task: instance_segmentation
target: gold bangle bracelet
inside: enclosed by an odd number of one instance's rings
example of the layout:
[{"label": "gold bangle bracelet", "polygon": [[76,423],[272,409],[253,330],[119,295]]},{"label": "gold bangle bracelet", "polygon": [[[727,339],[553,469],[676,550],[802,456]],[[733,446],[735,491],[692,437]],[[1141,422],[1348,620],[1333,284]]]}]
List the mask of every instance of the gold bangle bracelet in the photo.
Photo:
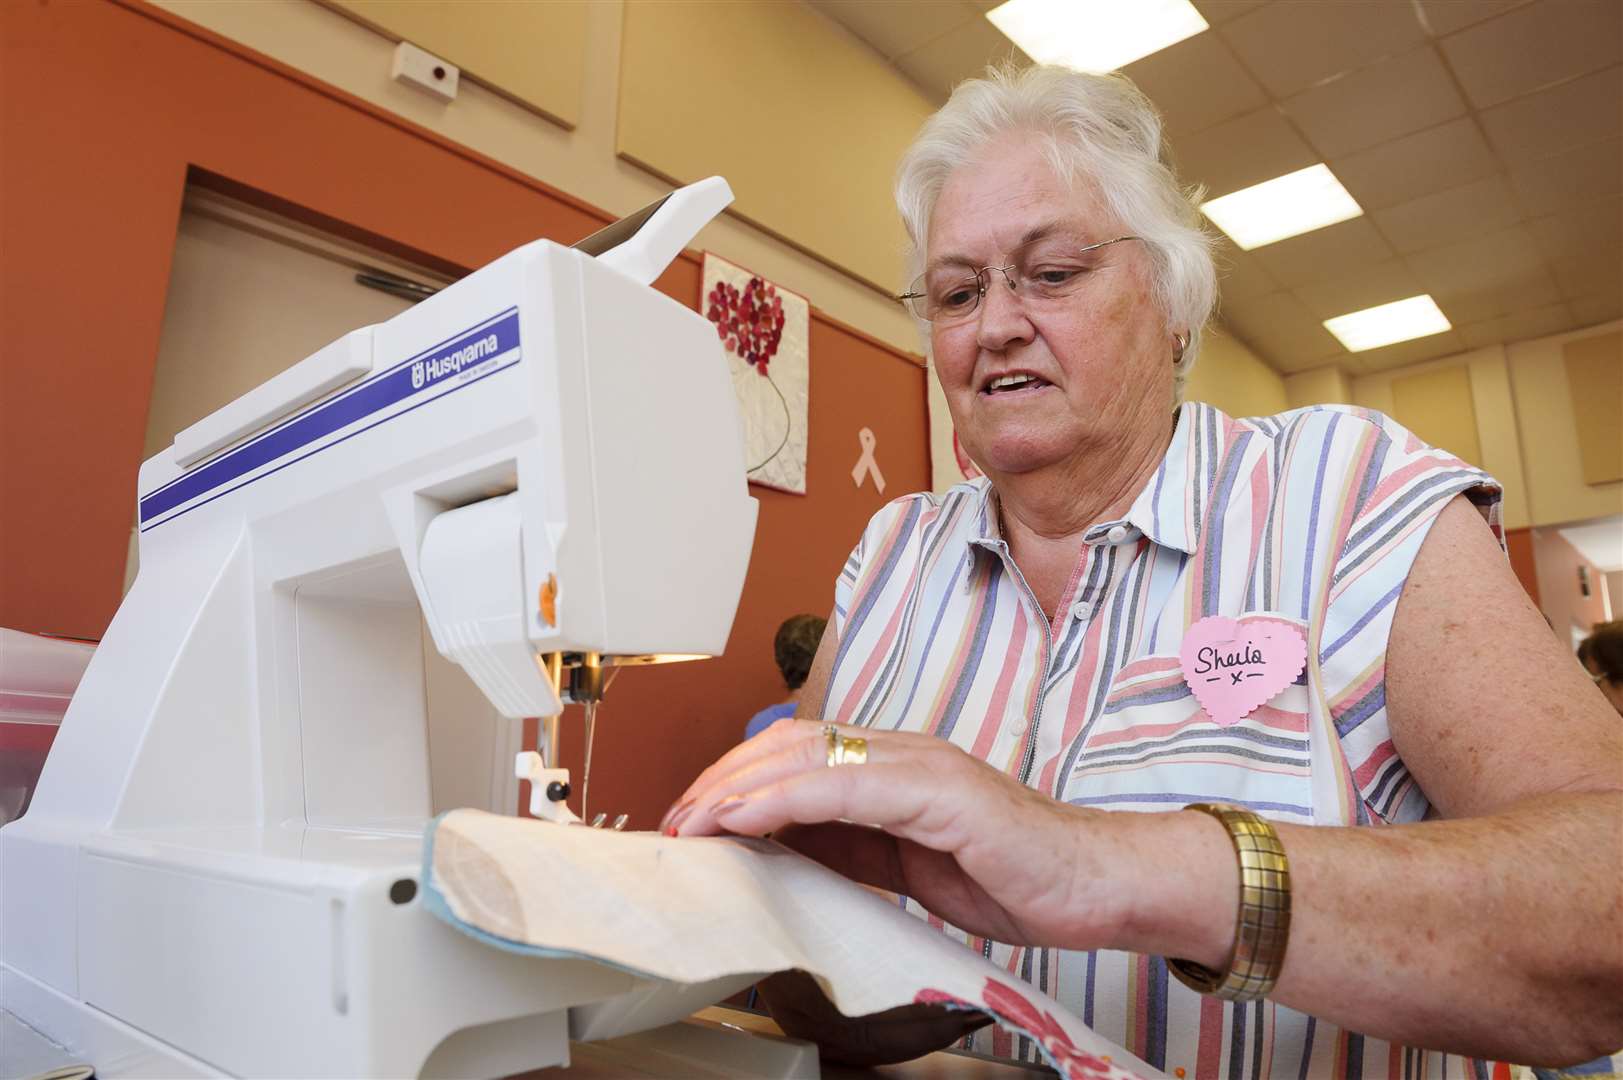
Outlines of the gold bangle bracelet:
[{"label": "gold bangle bracelet", "polygon": [[1246,808],[1227,804],[1196,803],[1184,809],[1203,812],[1219,820],[1227,830],[1239,859],[1240,883],[1239,914],[1234,946],[1223,971],[1216,971],[1190,961],[1168,958],[1167,965],[1172,974],[1191,989],[1226,1000],[1249,1001],[1265,997],[1273,988],[1283,967],[1291,915],[1289,862],[1272,825]]}]

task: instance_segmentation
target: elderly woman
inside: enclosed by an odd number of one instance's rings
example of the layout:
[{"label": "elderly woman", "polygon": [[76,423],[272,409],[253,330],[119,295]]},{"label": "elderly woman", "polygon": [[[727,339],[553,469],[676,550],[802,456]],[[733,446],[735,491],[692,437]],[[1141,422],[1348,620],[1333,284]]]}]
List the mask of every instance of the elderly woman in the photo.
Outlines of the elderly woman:
[{"label": "elderly woman", "polygon": [[[896,191],[921,274],[905,298],[919,318],[960,439],[986,476],[941,495],[906,495],[877,513],[837,579],[834,610],[797,719],[783,720],[709,767],[665,818],[671,834],[772,834],[859,881],[894,892],[996,963],[1048,992],[1103,1034],[1176,1076],[1463,1075],[1455,1054],[1528,1063],[1575,1063],[1623,1045],[1623,731],[1511,576],[1496,533],[1497,485],[1375,413],[1330,405],[1242,421],[1180,396],[1215,295],[1209,248],[1171,173],[1154,111],[1126,80],[1036,67],[962,85],[905,154]],[[908,1015],[825,1024],[801,983],[779,981],[773,1008],[787,1029],[824,1043],[833,1056],[874,1060],[918,1054],[963,1032],[964,1021]],[[1034,1049],[987,1029],[976,1048],[1031,1057]]]}]

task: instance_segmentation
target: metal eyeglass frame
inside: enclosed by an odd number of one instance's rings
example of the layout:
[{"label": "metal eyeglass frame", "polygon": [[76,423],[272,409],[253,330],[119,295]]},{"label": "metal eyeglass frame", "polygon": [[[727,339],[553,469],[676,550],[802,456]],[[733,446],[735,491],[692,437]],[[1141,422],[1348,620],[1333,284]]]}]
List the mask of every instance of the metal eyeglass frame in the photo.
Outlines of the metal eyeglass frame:
[{"label": "metal eyeglass frame", "polygon": [[[988,265],[975,270],[973,274],[977,284],[977,294],[975,302],[965,312],[951,317],[949,323],[969,319],[978,309],[990,286],[989,272],[994,270],[1002,274],[1010,291],[1020,296],[1021,283],[1010,273],[1017,268],[1018,262],[1006,266]],[[926,299],[928,294],[918,291],[927,275],[920,275],[911,285],[909,291],[898,295],[896,299],[904,305],[913,316],[921,321],[934,323],[938,321],[923,314],[912,301]],[[1081,254],[1128,240],[1143,240],[1135,235],[1127,235],[1089,244],[1075,250],[1074,254]]]}]

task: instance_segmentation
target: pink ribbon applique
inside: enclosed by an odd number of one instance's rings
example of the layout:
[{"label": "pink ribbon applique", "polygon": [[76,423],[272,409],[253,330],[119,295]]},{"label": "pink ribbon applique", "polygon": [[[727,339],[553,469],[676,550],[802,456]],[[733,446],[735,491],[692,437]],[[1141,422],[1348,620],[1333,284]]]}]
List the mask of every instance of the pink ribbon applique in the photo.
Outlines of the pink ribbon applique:
[{"label": "pink ribbon applique", "polygon": [[859,489],[867,476],[871,475],[878,493],[883,494],[885,487],[885,481],[875,459],[876,439],[871,429],[864,427],[858,432],[859,442],[863,451],[852,471],[853,481]]}]

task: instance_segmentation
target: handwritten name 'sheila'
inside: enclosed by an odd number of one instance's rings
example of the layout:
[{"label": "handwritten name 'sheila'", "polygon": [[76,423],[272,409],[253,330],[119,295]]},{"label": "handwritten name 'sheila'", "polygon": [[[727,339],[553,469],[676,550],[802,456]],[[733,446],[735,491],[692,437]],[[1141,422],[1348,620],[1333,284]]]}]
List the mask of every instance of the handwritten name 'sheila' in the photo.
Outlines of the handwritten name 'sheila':
[{"label": "handwritten name 'sheila'", "polygon": [[1224,652],[1212,646],[1206,646],[1199,649],[1197,655],[1196,675],[1227,668],[1259,664],[1263,663],[1263,653],[1254,643],[1243,649],[1229,652]]}]

